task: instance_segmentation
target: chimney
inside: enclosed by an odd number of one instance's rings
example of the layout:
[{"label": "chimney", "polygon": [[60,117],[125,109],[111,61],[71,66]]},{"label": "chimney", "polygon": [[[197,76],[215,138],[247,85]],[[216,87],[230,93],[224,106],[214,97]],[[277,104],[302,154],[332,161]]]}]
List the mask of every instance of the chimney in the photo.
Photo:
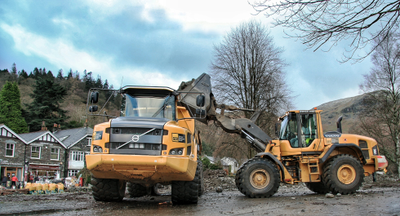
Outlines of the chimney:
[{"label": "chimney", "polygon": [[45,124],[45,121],[42,121],[41,131],[47,131],[47,128]]},{"label": "chimney", "polygon": [[55,122],[53,125],[53,133],[57,131],[57,126],[58,126]]}]

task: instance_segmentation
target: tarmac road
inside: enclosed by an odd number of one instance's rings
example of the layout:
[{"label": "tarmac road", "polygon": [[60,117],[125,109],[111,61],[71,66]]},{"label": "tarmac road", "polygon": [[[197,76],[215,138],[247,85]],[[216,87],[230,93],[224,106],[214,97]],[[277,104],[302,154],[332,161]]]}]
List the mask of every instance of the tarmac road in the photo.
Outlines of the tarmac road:
[{"label": "tarmac road", "polygon": [[161,196],[147,196],[139,198],[126,198],[121,202],[117,203],[109,202],[95,202],[90,193],[70,193],[43,195],[20,195],[0,196],[0,215],[12,215],[17,214],[32,215],[108,215],[112,216],[129,215],[197,215],[201,216],[212,215],[400,215],[400,183],[395,183],[383,186],[371,184],[364,185],[357,193],[349,195],[334,196],[333,198],[328,198],[324,195],[319,195],[309,191],[306,187],[301,184],[296,186],[281,185],[278,191],[274,196],[269,198],[255,199],[248,198],[236,190],[232,191],[225,191],[221,193],[211,192],[205,193],[200,199],[198,205],[174,205],[170,202],[171,198],[167,195]]}]

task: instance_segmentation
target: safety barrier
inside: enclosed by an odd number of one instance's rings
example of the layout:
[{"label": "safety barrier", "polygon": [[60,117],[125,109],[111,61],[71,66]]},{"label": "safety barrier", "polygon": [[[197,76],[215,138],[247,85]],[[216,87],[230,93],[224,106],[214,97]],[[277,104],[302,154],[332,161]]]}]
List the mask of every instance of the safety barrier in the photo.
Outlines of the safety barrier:
[{"label": "safety barrier", "polygon": [[48,194],[63,193],[64,191],[64,184],[60,183],[56,184],[52,183],[48,184],[49,183],[27,183],[24,188],[29,190],[29,194]]}]

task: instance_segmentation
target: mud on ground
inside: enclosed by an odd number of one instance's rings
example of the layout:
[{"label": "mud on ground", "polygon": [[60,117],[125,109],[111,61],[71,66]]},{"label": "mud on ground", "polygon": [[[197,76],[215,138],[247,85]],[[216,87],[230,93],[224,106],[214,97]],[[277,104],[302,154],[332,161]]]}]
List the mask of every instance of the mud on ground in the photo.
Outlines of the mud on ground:
[{"label": "mud on ground", "polygon": [[[95,202],[90,193],[76,188],[69,190],[74,192],[67,192],[59,194],[39,195],[25,195],[19,194],[0,196],[0,215],[24,214],[53,215],[128,215],[136,214],[161,215],[245,215],[296,215],[301,214],[308,215],[325,214],[336,215],[347,214],[360,215],[364,214],[371,215],[400,215],[400,180],[394,176],[386,175],[377,175],[377,182],[372,182],[372,176],[366,177],[363,186],[357,193],[350,195],[333,195],[332,199],[324,195],[318,195],[312,192],[302,184],[294,185],[281,184],[277,193],[272,198],[250,199],[237,191],[234,181],[234,177],[227,176],[223,171],[204,171],[205,194],[199,200],[197,205],[180,206],[172,205],[168,191],[162,191],[163,196],[147,196],[139,198],[129,198],[128,194],[121,203]],[[223,192],[215,192],[220,188]],[[169,189],[166,187],[161,190]]]}]

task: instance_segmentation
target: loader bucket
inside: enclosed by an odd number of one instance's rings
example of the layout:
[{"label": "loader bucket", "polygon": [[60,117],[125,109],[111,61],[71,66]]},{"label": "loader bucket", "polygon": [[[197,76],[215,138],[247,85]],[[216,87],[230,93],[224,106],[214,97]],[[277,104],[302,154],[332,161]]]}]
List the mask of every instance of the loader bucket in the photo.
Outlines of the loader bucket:
[{"label": "loader bucket", "polygon": [[[211,86],[210,75],[204,73],[197,78],[187,82],[182,82],[178,90],[180,93],[180,97],[179,102],[182,104],[187,106],[191,113],[196,113],[196,109],[204,109],[207,114],[216,112],[211,100],[213,99],[212,95]],[[204,107],[198,107],[196,104],[196,99],[199,94],[204,94],[205,100]],[[205,118],[203,122],[200,118],[201,122],[205,123],[206,119]]]}]

